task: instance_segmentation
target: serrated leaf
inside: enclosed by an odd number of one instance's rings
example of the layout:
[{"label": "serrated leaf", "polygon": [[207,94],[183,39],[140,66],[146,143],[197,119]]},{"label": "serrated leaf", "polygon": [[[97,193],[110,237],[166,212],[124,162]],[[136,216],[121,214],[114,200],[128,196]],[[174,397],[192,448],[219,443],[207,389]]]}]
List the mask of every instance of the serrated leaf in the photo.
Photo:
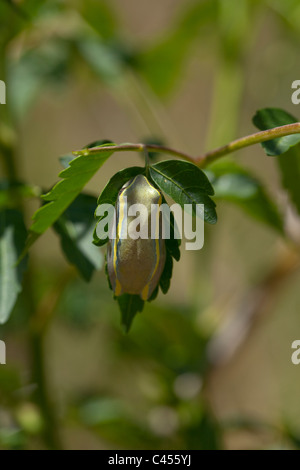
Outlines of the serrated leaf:
[{"label": "serrated leaf", "polygon": [[101,268],[103,260],[102,252],[92,244],[93,236],[93,232],[95,224],[94,213],[98,200],[94,197],[83,193],[78,196],[59,219],[55,223],[53,227],[56,232],[60,236],[62,249],[66,257],[70,263],[75,265],[79,272],[85,280],[89,281],[94,271]]},{"label": "serrated leaf", "polygon": [[[68,168],[71,161],[75,159],[77,157],[72,153],[68,153],[70,154],[61,155],[63,156],[59,157],[59,160],[61,164],[64,168]],[[102,139],[102,140],[93,141],[93,142],[83,147],[83,149],[89,149],[95,147],[106,145],[110,145],[113,144],[112,141],[106,139]]]},{"label": "serrated leaf", "polygon": [[166,294],[168,291],[170,286],[173,270],[173,260],[171,255],[167,251],[165,266],[160,279],[159,284],[163,293]]},{"label": "serrated leaf", "polygon": [[75,155],[71,154],[66,154],[59,157],[59,160],[61,164],[64,169],[68,168],[70,164],[70,162],[76,158]]},{"label": "serrated leaf", "polygon": [[27,233],[21,213],[16,210],[9,209],[0,211],[0,323],[2,324],[6,322],[10,315],[20,292],[22,289],[22,279],[24,271],[27,266],[27,258],[25,258],[18,264],[16,264],[25,244]]},{"label": "serrated leaf", "polygon": [[144,302],[139,295],[124,294],[115,298],[118,302],[121,313],[121,323],[123,327],[125,332],[128,333],[132,324],[134,318],[137,313],[142,311],[144,307]]},{"label": "serrated leaf", "polygon": [[[253,122],[256,127],[261,130],[265,130],[281,126],[298,122],[298,121],[295,117],[283,110],[278,108],[266,108],[264,109],[258,110],[253,118]],[[287,136],[281,137],[265,142],[261,144],[264,149],[269,156],[275,156],[280,155],[288,151],[292,147],[296,145],[300,142],[300,134],[293,134]]]},{"label": "serrated leaf", "polygon": [[[115,205],[119,192],[122,186],[132,178],[139,174],[143,174],[145,170],[143,167],[130,167],[120,171],[114,175],[109,181],[98,198],[97,205],[108,204]],[[102,220],[104,216],[99,218],[94,231],[94,239],[93,243],[98,246],[104,246],[108,241],[108,237],[105,239],[99,239],[97,235],[97,226],[100,220]]]},{"label": "serrated leaf", "polygon": [[87,150],[86,154],[80,155],[70,162],[69,167],[64,170],[58,175],[64,179],[56,184],[49,193],[43,196],[44,200],[50,202],[37,210],[33,217],[34,222],[30,229],[31,235],[27,242],[27,248],[43,233],[51,226],[52,226],[79,194],[87,183],[91,179],[104,163],[113,153],[113,151],[107,151],[97,154],[89,155]]},{"label": "serrated leaf", "polygon": [[213,185],[215,192],[215,198],[231,202],[239,206],[247,213],[258,220],[268,225],[283,234],[283,222],[275,204],[271,200],[261,182],[256,178],[247,170],[239,166],[232,162],[219,162],[210,166],[207,172],[208,177]]},{"label": "serrated leaf", "polygon": [[[205,173],[192,163],[179,160],[167,160],[156,164],[150,167],[150,174],[152,178],[161,191],[165,192],[169,196],[184,209],[184,204],[192,204],[194,209],[196,204],[204,204],[204,220],[211,224],[215,224],[217,220],[217,215],[215,209],[215,204],[209,196],[214,194],[213,189]],[[193,214],[196,214],[195,209]]]}]

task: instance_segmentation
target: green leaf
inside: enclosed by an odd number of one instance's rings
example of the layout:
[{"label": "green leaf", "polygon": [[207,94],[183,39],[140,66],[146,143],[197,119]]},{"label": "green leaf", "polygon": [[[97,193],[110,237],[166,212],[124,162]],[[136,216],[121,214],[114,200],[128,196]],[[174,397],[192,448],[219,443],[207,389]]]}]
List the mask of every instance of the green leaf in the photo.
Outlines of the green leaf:
[{"label": "green leaf", "polygon": [[151,301],[155,300],[158,295],[159,291],[159,287],[157,285],[153,292],[151,296],[150,295],[149,299],[146,300],[149,302],[153,302]]},{"label": "green leaf", "polygon": [[171,255],[167,252],[165,266],[160,279],[159,284],[163,293],[165,294],[168,292],[170,285],[172,276],[173,268],[173,260]]},{"label": "green leaf", "polygon": [[107,260],[107,256],[105,254],[105,273],[108,283],[110,291],[111,290],[113,290],[111,284],[108,272]]},{"label": "green leaf", "polygon": [[175,226],[176,224],[173,213],[171,211],[170,216],[170,237],[169,239],[165,239],[165,242],[167,250],[170,254],[176,261],[180,261],[180,250],[181,240],[174,237],[175,231],[176,231]]},{"label": "green leaf", "polygon": [[88,151],[71,161],[69,167],[63,170],[59,175],[63,179],[54,186],[50,192],[43,196],[44,200],[50,202],[37,210],[33,217],[34,222],[30,229],[31,235],[27,243],[27,248],[43,233],[51,226],[52,226],[79,194],[87,183],[91,179],[104,163],[114,152],[110,151],[101,152],[97,154],[89,155]]},{"label": "green leaf", "polygon": [[278,156],[278,166],[281,172],[281,176],[282,186],[287,189],[291,200],[297,210],[298,214],[300,214],[300,154],[300,144],[291,148],[285,154]]},{"label": "green leaf", "polygon": [[35,198],[40,197],[41,190],[39,187],[27,184],[17,181],[10,182],[9,180],[3,179],[0,182],[0,208],[13,208],[18,206],[21,198]]},{"label": "green leaf", "polygon": [[[266,108],[264,109],[258,110],[253,118],[253,122],[256,127],[261,130],[265,130],[285,125],[294,123],[299,121],[295,117],[283,110],[278,108]],[[261,144],[264,149],[269,156],[275,156],[280,155],[288,151],[292,147],[296,145],[300,142],[300,134],[294,134],[287,136],[281,137],[265,142]]]},{"label": "green leaf", "polygon": [[9,209],[0,211],[0,323],[2,324],[6,322],[10,315],[18,296],[22,289],[22,277],[27,265],[27,258],[24,258],[21,263],[16,264],[19,257],[24,247],[27,234],[22,215],[19,211]]},{"label": "green leaf", "polygon": [[70,162],[76,158],[75,155],[71,154],[66,154],[59,157],[59,160],[63,168],[68,168],[70,164]]},{"label": "green leaf", "polygon": [[215,20],[217,11],[217,2],[214,0],[205,0],[191,3],[181,11],[175,24],[164,37],[139,56],[139,65],[141,72],[157,94],[162,95],[170,94],[177,82],[183,76],[182,72],[188,58],[189,52],[194,40],[198,39],[204,27]]},{"label": "green leaf", "polygon": [[268,225],[283,234],[283,224],[281,216],[278,212],[277,208],[268,195],[261,182],[256,179],[249,171],[231,162],[219,162],[210,166],[207,174],[214,188],[216,198],[234,203],[240,207],[247,213],[258,220]]},{"label": "green leaf", "polygon": [[[60,158],[59,156],[59,160],[62,166],[65,168],[69,167],[70,162],[76,158],[76,157],[74,154],[70,153],[68,154],[62,155]],[[89,149],[95,147],[114,144],[112,142],[112,141],[106,139],[102,139],[102,140],[93,141],[93,142],[83,147],[83,149]]]},{"label": "green leaf", "polygon": [[209,196],[214,194],[213,189],[205,173],[192,163],[179,160],[168,160],[156,164],[150,167],[150,173],[151,177],[158,187],[169,196],[184,209],[184,204],[193,204],[194,214],[196,214],[195,207],[196,204],[204,204],[204,220],[211,224],[215,224],[217,220],[217,215],[215,209],[215,204]]},{"label": "green leaf", "polygon": [[103,190],[98,199],[97,203],[98,205],[105,204],[110,204],[115,205],[118,194],[122,186],[132,178],[139,174],[143,174],[145,170],[144,167],[130,167],[122,170],[113,175],[113,176],[109,181]]},{"label": "green leaf", "polygon": [[118,302],[121,313],[121,323],[124,329],[124,332],[128,333],[132,324],[134,318],[137,313],[142,311],[144,307],[144,301],[137,295],[128,294],[124,294],[115,298]]},{"label": "green leaf", "polygon": [[94,227],[95,223],[94,214],[97,203],[97,198],[86,194],[80,194],[73,202],[59,219],[55,223],[53,227],[56,232],[60,236],[62,249],[70,263],[75,265],[84,279],[88,281],[90,280],[95,269],[100,269],[102,265],[103,259],[101,252],[92,244]]},{"label": "green leaf", "polygon": [[[169,239],[165,239],[166,249],[175,260],[178,261],[180,260],[180,251],[181,239],[179,238],[175,238],[175,233],[178,231],[176,222],[174,216],[173,212],[170,212],[170,237]],[[163,198],[162,202],[163,204],[167,204],[167,202],[163,195],[162,198]],[[153,184],[155,185],[154,181]]]},{"label": "green leaf", "polygon": [[[115,205],[119,192],[122,186],[132,178],[139,174],[143,174],[145,170],[143,167],[130,167],[120,171],[113,176],[109,181],[103,190],[98,199],[97,205],[108,204]],[[105,239],[99,239],[97,235],[97,226],[100,220],[102,220],[105,216],[98,218],[98,221],[94,231],[94,239],[93,243],[98,246],[104,246],[108,241],[108,237]]]},{"label": "green leaf", "polygon": [[[268,155],[278,155],[277,162],[281,174],[282,186],[287,189],[288,193],[298,212],[300,215],[300,187],[299,183],[300,179],[300,145],[296,145],[300,142],[300,135],[298,134],[278,138],[263,144],[263,145]],[[284,111],[277,109],[265,109],[258,112],[254,118],[253,121],[259,129],[263,129],[267,126],[275,127],[296,122],[297,122],[297,119]]]},{"label": "green leaf", "polygon": [[111,140],[105,139],[100,139],[102,140],[98,140],[94,141],[83,147],[84,150],[86,148],[90,149],[95,147],[104,146],[115,145]]}]

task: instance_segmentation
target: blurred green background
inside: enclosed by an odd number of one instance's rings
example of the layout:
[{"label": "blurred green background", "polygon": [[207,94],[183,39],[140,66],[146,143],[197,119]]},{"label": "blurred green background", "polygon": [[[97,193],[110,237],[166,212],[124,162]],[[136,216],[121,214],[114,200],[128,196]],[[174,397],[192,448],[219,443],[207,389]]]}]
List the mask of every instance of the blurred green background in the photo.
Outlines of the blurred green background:
[{"label": "blurred green background", "polygon": [[[182,260],[175,264],[171,289],[166,296],[161,295],[136,318],[128,336],[122,333],[117,305],[112,298],[103,269],[95,273],[90,283],[86,283],[65,260],[56,234],[50,230],[33,245],[24,287],[9,322],[0,328],[0,338],[7,344],[7,365],[0,365],[0,448],[42,449],[47,448],[82,449],[219,449],[296,448],[300,446],[300,409],[298,397],[300,368],[291,363],[291,343],[300,336],[298,255],[270,228],[254,220],[236,206],[221,202],[217,206],[219,220],[216,226],[205,226],[205,246],[200,252],[182,251]],[[291,101],[291,83],[299,77],[300,3],[296,0],[163,0],[8,1],[0,0],[0,78],[7,84],[7,105],[0,105],[0,141],[14,153],[17,178],[45,191],[57,181],[61,166],[58,157],[98,139],[109,139],[117,143],[159,141],[195,156],[240,136],[256,132],[250,120],[258,108],[280,106],[300,118],[300,111]],[[274,161],[257,146],[236,153],[233,158],[259,176],[284,216],[287,233],[293,241],[299,240],[300,224],[282,189]],[[86,189],[97,197],[109,178],[119,169],[143,163],[139,155],[120,153],[110,158]],[[27,226],[33,213],[40,205],[38,197],[24,201]],[[46,318],[46,327],[38,339],[33,331],[32,318]],[[1,177],[6,175],[5,166],[1,160]]]}]

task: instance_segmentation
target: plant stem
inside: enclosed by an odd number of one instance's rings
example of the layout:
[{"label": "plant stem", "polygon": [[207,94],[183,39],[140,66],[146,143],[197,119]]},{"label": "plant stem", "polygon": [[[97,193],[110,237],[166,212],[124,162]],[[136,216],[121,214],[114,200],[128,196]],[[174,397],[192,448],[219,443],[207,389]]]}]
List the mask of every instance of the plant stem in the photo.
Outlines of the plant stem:
[{"label": "plant stem", "polygon": [[156,150],[160,152],[172,155],[178,157],[183,158],[187,160],[194,161],[193,157],[192,157],[187,154],[168,147],[158,145],[150,144],[144,144],[140,143],[136,144],[126,143],[127,144],[105,146],[95,147],[71,152],[76,156],[94,154],[104,152],[109,150],[113,150],[117,152],[130,151],[144,152],[145,148],[148,150]]},{"label": "plant stem", "polygon": [[145,147],[144,149],[145,163],[146,177],[149,178],[149,169],[150,165],[148,149]]},{"label": "plant stem", "polygon": [[45,340],[49,325],[63,293],[66,287],[75,275],[75,269],[66,269],[57,280],[57,282],[42,298],[40,302],[36,302],[32,287],[33,283],[32,275],[34,274],[32,270],[28,271],[25,278],[24,292],[26,293],[26,298],[27,308],[30,314],[28,331],[29,337],[29,346],[31,355],[32,371],[32,381],[36,386],[33,397],[40,410],[43,422],[43,427],[42,434],[44,442],[48,449],[55,450],[59,450],[63,448],[58,427],[56,410],[49,389],[48,377],[46,371]]},{"label": "plant stem", "polygon": [[6,144],[4,144],[0,139],[0,155],[1,157],[2,155],[5,168],[5,171],[9,178],[11,182],[18,180],[17,175],[17,171],[15,159],[13,153],[13,149]]},{"label": "plant stem", "polygon": [[113,150],[117,152],[130,151],[135,151],[142,152],[146,149],[151,150],[155,150],[161,153],[165,153],[171,155],[190,161],[200,167],[204,167],[218,159],[229,154],[241,149],[270,140],[280,137],[287,136],[293,134],[300,134],[300,122],[290,124],[262,131],[243,137],[233,141],[228,144],[213,150],[197,157],[194,157],[183,152],[173,149],[169,147],[151,144],[132,144],[130,143],[126,144],[94,147],[89,149],[85,149],[73,152],[74,156],[94,154],[104,152],[108,150]]},{"label": "plant stem", "polygon": [[[34,274],[32,269],[27,272],[25,279],[24,297],[29,316],[28,339],[28,344],[30,352],[32,381],[36,386],[33,397],[38,407],[43,420],[44,427],[42,433],[45,445],[50,449],[60,449],[61,447],[56,424],[56,414],[53,408],[48,387],[48,383],[45,365],[44,342],[46,329],[41,329],[36,327],[40,317],[40,309],[36,301],[34,294]],[[16,147],[16,143],[14,139],[7,140],[0,134],[0,157],[3,158],[5,173],[9,181],[12,183],[18,180],[18,165]],[[15,124],[10,113],[10,109],[7,104],[2,115],[1,124],[6,126],[10,130],[14,130]],[[19,193],[12,187],[13,196],[15,197],[18,208],[23,214],[25,212],[22,199]],[[3,66],[1,78],[6,79],[6,68]]]},{"label": "plant stem", "polygon": [[31,355],[32,357],[32,377],[33,383],[37,384],[34,398],[40,409],[44,421],[43,437],[48,449],[57,450],[63,449],[59,434],[56,413],[49,390],[48,380],[46,372],[46,361],[44,349],[44,344],[48,326],[56,309],[57,305],[66,286],[74,276],[74,270],[67,270],[58,280],[57,284],[42,298],[41,302],[37,304],[31,289],[32,283],[30,273],[28,273],[26,290],[27,296],[28,306],[32,312],[29,330]]},{"label": "plant stem", "polygon": [[236,151],[246,147],[271,140],[275,138],[296,134],[300,133],[300,122],[290,124],[266,130],[255,133],[238,139],[233,141],[228,144],[213,150],[195,159],[196,164],[201,167],[205,166],[222,157]]},{"label": "plant stem", "polygon": [[37,388],[35,392],[35,399],[41,411],[44,425],[43,432],[44,441],[48,449],[55,450],[61,449],[61,445],[59,437],[56,431],[57,429],[56,417],[53,408],[51,399],[49,395],[48,384],[45,365],[44,342],[44,336],[33,330],[30,336],[30,342],[32,358],[32,373],[33,379],[37,385]]}]

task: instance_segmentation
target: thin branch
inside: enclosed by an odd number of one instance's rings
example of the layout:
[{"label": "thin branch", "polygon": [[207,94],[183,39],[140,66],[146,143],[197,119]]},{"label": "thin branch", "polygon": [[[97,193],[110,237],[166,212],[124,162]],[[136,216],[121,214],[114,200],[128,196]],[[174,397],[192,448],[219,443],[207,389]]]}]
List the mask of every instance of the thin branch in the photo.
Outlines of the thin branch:
[{"label": "thin branch", "polygon": [[87,154],[87,155],[99,153],[113,150],[114,152],[132,151],[143,152],[145,148],[150,151],[153,150],[161,152],[159,153],[164,153],[188,160],[194,162],[196,160],[191,156],[183,152],[165,146],[150,144],[141,144],[143,143],[135,144],[131,144],[127,144],[115,145],[95,147],[71,152],[76,156]]},{"label": "thin branch", "polygon": [[30,325],[32,330],[39,336],[45,335],[48,326],[57,308],[57,306],[66,288],[70,283],[75,276],[76,271],[73,268],[65,270],[60,278],[57,281],[57,282],[42,299],[40,303],[38,304],[32,317]]},{"label": "thin branch", "polygon": [[300,133],[300,122],[290,124],[258,132],[238,139],[233,141],[228,144],[213,150],[201,156],[196,158],[196,162],[198,166],[205,166],[222,157],[228,154],[249,146],[264,142],[271,140],[275,138],[287,136],[292,134],[296,134]]},{"label": "thin branch", "polygon": [[216,160],[228,154],[244,148],[276,138],[300,133],[300,122],[290,124],[259,132],[240,138],[225,145],[195,158],[183,152],[173,149],[169,147],[151,144],[126,144],[95,147],[89,149],[85,149],[72,152],[76,156],[87,154],[86,155],[104,152],[110,150],[117,152],[128,151],[135,151],[142,152],[146,147],[149,151],[153,150],[171,155],[190,161],[200,167],[204,167]]},{"label": "thin branch", "polygon": [[[57,417],[56,405],[53,400],[49,386],[49,379],[47,369],[45,350],[45,340],[46,334],[45,323],[41,318],[41,308],[46,306],[44,302],[37,306],[34,290],[34,272],[30,268],[26,275],[24,288],[26,305],[30,313],[28,325],[28,337],[29,349],[31,357],[31,381],[36,387],[33,392],[32,398],[38,406],[43,420],[43,427],[41,435],[47,448],[51,450],[58,450],[62,449],[62,445]],[[45,315],[48,319],[50,315],[46,309]]]}]

